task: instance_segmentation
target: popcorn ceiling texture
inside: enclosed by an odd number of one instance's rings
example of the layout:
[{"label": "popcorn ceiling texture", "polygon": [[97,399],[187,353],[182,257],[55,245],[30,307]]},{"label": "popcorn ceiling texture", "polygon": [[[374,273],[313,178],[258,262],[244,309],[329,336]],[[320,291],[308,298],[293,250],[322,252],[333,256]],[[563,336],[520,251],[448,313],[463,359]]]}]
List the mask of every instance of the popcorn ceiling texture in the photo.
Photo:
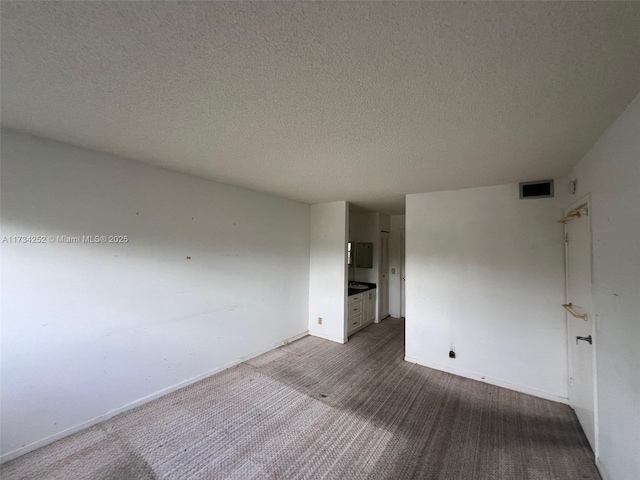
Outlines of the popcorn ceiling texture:
[{"label": "popcorn ceiling texture", "polygon": [[404,211],[404,194],[551,178],[566,174],[640,90],[640,3],[598,2],[403,3],[155,2],[2,2],[2,120],[4,126],[308,203],[347,200],[391,214]]}]

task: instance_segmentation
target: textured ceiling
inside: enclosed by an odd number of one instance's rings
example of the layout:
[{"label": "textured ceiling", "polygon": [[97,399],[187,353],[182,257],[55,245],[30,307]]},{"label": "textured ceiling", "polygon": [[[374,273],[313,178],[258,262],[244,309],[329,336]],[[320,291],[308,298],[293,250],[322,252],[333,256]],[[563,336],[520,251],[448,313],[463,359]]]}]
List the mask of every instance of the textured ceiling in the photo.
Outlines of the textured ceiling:
[{"label": "textured ceiling", "polygon": [[543,179],[567,173],[640,90],[640,3],[599,2],[391,3],[159,2],[2,2],[1,46],[2,122],[7,127],[156,164],[161,166],[310,203],[345,200],[389,214],[404,211],[404,194]]}]

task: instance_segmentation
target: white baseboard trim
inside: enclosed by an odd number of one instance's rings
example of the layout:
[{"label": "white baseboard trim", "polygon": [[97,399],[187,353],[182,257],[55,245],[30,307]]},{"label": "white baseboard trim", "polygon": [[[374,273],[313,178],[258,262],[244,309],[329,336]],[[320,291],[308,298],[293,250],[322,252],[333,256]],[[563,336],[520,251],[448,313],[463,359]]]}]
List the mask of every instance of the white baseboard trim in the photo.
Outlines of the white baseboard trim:
[{"label": "white baseboard trim", "polygon": [[251,355],[252,356],[241,361],[245,361],[260,355],[274,349],[288,344],[298,340],[305,337],[309,335],[309,331],[306,331],[302,333],[286,339],[275,346],[269,348],[265,350],[260,353]]},{"label": "white baseboard trim", "polygon": [[311,336],[313,336],[327,340],[342,344],[344,344],[348,341],[345,339],[336,337],[311,331],[307,333]]},{"label": "white baseboard trim", "polygon": [[600,458],[596,458],[596,465],[603,480],[612,480],[612,477],[602,462]]},{"label": "white baseboard trim", "polygon": [[569,405],[569,399],[548,392],[525,386],[482,375],[464,370],[450,367],[439,364],[428,362],[412,357],[405,356],[404,360],[408,362],[449,373],[474,380],[484,382],[492,385],[527,394],[548,400]]},{"label": "white baseboard trim", "polygon": [[197,382],[222,371],[231,368],[274,349],[290,343],[309,335],[308,331],[302,333],[288,338],[259,351],[250,354],[228,363],[221,367],[215,368],[204,373],[191,378],[172,386],[158,391],[123,406],[107,412],[81,423],[61,431],[55,434],[8,452],[0,456],[0,464],[11,460],[90,427],[107,420],[115,416]]}]

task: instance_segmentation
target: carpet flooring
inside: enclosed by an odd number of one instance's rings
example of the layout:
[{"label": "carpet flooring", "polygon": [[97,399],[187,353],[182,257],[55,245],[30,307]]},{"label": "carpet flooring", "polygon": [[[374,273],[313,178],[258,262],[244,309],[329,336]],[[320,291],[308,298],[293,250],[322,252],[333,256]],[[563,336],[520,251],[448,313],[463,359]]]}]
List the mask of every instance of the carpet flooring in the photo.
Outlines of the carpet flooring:
[{"label": "carpet flooring", "polygon": [[600,479],[590,447],[570,407],[416,365],[403,361],[404,322],[389,318],[354,335],[347,344],[341,345],[310,336],[258,357],[2,465],[0,473],[3,480],[24,479],[424,479],[547,480]]}]

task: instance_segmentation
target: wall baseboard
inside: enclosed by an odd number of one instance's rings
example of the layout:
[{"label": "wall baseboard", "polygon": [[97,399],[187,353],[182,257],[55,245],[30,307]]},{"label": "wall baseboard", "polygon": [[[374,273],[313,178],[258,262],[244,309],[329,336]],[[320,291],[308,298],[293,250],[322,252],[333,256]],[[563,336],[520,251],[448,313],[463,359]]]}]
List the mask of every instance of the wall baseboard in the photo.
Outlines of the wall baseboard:
[{"label": "wall baseboard", "polygon": [[479,374],[434,363],[424,361],[416,358],[405,356],[404,360],[408,362],[453,374],[459,376],[486,383],[496,386],[523,393],[559,403],[568,404],[569,402],[568,398],[556,395],[551,393],[517,384],[490,377],[484,376]]},{"label": "wall baseboard", "polygon": [[596,465],[603,480],[612,480],[613,478],[609,473],[599,457],[597,458],[596,459]]},{"label": "wall baseboard", "polygon": [[172,386],[158,391],[118,408],[104,413],[86,421],[66,429],[60,432],[1,455],[0,458],[0,464],[11,460],[52,443],[56,441],[79,432],[116,416],[127,411],[154,400],[225,370],[231,368],[274,349],[290,343],[309,335],[308,331],[302,333],[288,338],[269,347],[242,357],[224,365],[224,366],[213,369]]},{"label": "wall baseboard", "polygon": [[336,337],[311,331],[307,333],[311,336],[313,336],[327,340],[342,344],[344,344],[348,341],[345,339]]}]

